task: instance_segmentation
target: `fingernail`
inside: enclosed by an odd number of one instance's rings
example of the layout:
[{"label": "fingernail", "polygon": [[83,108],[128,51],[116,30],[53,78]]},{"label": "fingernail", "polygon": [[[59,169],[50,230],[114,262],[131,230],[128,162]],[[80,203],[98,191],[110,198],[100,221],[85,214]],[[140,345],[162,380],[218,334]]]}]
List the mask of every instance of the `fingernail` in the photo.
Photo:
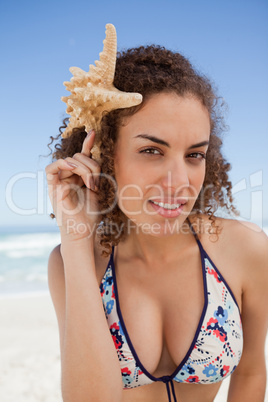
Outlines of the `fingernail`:
[{"label": "fingernail", "polygon": [[93,129],[89,131],[87,135],[87,138],[90,137],[94,130]]},{"label": "fingernail", "polygon": [[72,167],[75,167],[73,168],[78,167],[77,165],[67,161],[65,162]]}]

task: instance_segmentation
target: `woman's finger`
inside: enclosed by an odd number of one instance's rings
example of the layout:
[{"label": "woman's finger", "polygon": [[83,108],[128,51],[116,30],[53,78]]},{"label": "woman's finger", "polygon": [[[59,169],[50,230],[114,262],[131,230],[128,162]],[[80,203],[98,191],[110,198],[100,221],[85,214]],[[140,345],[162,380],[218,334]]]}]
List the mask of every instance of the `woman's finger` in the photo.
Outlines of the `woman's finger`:
[{"label": "woman's finger", "polygon": [[77,185],[77,186],[81,186],[80,187],[84,185],[84,183],[83,179],[79,176],[75,174],[71,171],[61,170],[60,171],[58,174],[59,180],[65,180],[70,179],[67,181],[71,182],[70,181]]},{"label": "woman's finger", "polygon": [[48,184],[58,184],[60,180],[59,181],[59,177],[58,173],[62,170],[73,171],[77,166],[78,165],[73,162],[69,162],[65,159],[58,159],[58,160],[46,166],[45,170]]},{"label": "woman's finger", "polygon": [[98,186],[99,178],[99,177],[101,170],[99,163],[92,159],[81,153],[76,153],[78,154],[74,154],[72,158],[75,160],[74,163],[76,163],[76,161],[79,161],[89,168],[88,169],[92,172],[91,173],[93,178],[96,185]]},{"label": "woman's finger", "polygon": [[91,130],[87,135],[83,143],[81,153],[87,156],[88,157],[90,157],[90,152],[94,144],[95,136],[95,131],[93,130]]},{"label": "woman's finger", "polygon": [[98,165],[99,164],[95,165],[96,162],[91,160],[87,156],[79,154],[75,154],[76,159],[70,158],[72,157],[66,157],[68,158],[64,159],[70,163],[78,165],[72,171],[73,174],[79,176],[83,179],[84,184],[89,188],[94,191],[96,190],[95,187],[96,187],[94,181],[93,176],[98,175],[99,170]]},{"label": "woman's finger", "polygon": [[65,159],[60,159],[46,167],[47,181],[49,186],[57,186],[63,180],[62,176],[64,171],[69,170],[65,173],[69,174],[66,178],[70,177],[69,173],[70,169],[72,173],[71,176],[75,176],[79,177],[79,175],[86,186],[94,191],[95,190],[94,183],[92,179],[90,181],[91,173],[85,166],[81,164],[77,161],[73,161],[70,157],[69,160]]}]

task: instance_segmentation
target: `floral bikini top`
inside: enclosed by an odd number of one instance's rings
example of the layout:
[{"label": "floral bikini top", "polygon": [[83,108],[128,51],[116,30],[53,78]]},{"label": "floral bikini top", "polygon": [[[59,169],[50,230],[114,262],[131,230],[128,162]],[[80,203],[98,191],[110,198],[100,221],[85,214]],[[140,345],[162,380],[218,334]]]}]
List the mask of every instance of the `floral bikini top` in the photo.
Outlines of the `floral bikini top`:
[{"label": "floral bikini top", "polygon": [[122,374],[123,389],[128,389],[152,383],[159,380],[166,384],[168,399],[171,402],[171,391],[175,402],[176,398],[173,381],[181,383],[209,384],[219,382],[231,374],[235,369],[241,357],[243,345],[243,335],[239,307],[231,290],[221,274],[203,248],[199,239],[195,236],[201,253],[204,294],[204,306],[194,338],[185,356],[173,374],[160,377],[155,377],[146,370],[139,358],[134,348],[124,323],[119,302],[114,263],[114,247],[100,286],[100,290],[104,309],[119,360]]}]

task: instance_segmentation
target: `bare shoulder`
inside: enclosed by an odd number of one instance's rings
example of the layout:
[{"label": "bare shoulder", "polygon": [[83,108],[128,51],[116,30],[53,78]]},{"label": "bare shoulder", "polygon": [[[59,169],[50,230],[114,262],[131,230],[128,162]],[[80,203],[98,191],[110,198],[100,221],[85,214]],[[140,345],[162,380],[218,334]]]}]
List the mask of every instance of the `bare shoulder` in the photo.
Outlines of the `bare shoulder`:
[{"label": "bare shoulder", "polygon": [[229,219],[217,218],[216,223],[220,230],[218,238],[213,247],[217,249],[222,256],[223,252],[230,261],[236,261],[236,266],[240,269],[244,281],[244,285],[255,277],[257,281],[259,277],[268,280],[268,238],[264,231],[260,227],[255,224],[235,219]]},{"label": "bare shoulder", "polygon": [[207,229],[211,228],[211,224],[208,217],[202,217],[205,230],[201,234],[201,241],[204,247],[231,287],[238,301],[242,303],[242,295],[248,294],[250,299],[256,293],[262,294],[267,293],[268,283],[268,238],[263,230],[254,224],[235,219],[230,219],[216,218],[216,224],[220,231],[219,236],[211,235]]},{"label": "bare shoulder", "polygon": [[[228,219],[216,217],[216,225],[219,230],[219,235],[210,235],[211,223],[208,217],[203,215],[202,218],[203,227],[201,237],[205,242],[212,242],[217,248],[217,245],[224,246],[228,246],[228,249],[237,248],[238,250],[242,248],[243,250],[243,254],[248,254],[252,255],[257,253],[257,254],[267,251],[268,238],[264,231],[256,224],[236,219]],[[246,244],[247,249],[244,248]]]},{"label": "bare shoulder", "polygon": [[253,223],[234,219],[223,219],[217,218],[217,222],[218,222],[221,229],[221,234],[219,235],[220,241],[221,241],[229,245],[229,247],[238,248],[245,257],[250,260],[258,258],[259,259],[267,257],[268,245],[268,238],[264,231],[257,225]]},{"label": "bare shoulder", "polygon": [[63,286],[64,284],[64,266],[63,261],[60,250],[61,245],[59,244],[52,250],[49,256],[48,263],[48,277],[49,287],[50,291],[52,294],[56,292],[58,288]]}]

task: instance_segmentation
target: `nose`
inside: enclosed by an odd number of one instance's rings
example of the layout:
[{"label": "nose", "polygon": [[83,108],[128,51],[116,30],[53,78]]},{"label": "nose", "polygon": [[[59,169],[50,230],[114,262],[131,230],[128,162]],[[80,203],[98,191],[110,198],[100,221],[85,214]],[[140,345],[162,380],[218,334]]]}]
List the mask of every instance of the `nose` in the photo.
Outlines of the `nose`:
[{"label": "nose", "polygon": [[163,172],[162,177],[162,183],[163,188],[171,189],[177,193],[178,195],[185,188],[186,188],[190,187],[189,172],[186,165],[184,161],[178,160],[172,160],[167,165]]}]

